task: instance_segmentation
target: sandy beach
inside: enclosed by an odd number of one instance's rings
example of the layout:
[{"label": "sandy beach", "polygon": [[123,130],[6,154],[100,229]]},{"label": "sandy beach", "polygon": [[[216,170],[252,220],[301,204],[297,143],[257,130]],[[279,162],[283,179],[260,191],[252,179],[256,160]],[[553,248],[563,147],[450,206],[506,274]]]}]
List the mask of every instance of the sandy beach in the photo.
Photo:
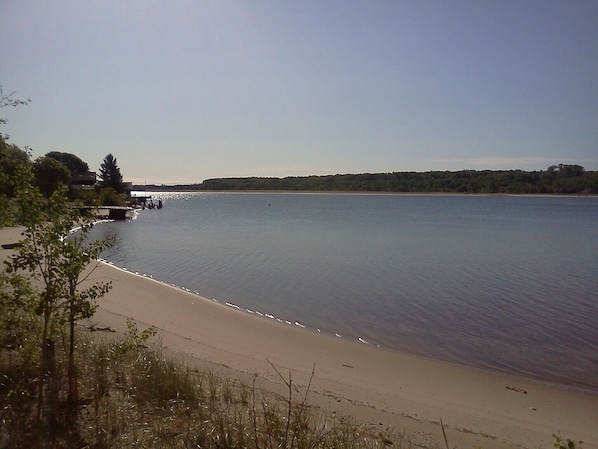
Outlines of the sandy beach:
[{"label": "sandy beach", "polygon": [[[124,329],[127,316],[134,318],[140,328],[152,325],[157,327],[164,346],[189,362],[221,372],[231,377],[250,379],[255,373],[267,388],[283,391],[283,386],[273,366],[283,374],[292,376],[293,384],[305,387],[314,371],[308,402],[331,414],[348,414],[374,431],[391,428],[399,434],[404,433],[416,444],[444,446],[440,418],[444,424],[450,446],[468,448],[553,447],[552,433],[560,432],[563,437],[584,441],[585,448],[598,448],[598,393],[541,382],[530,379],[468,368],[383,350],[363,343],[350,341],[305,330],[296,325],[283,323],[207,299],[146,277],[127,272],[106,264],[99,264],[90,276],[90,282],[112,280],[113,290],[99,302],[100,307],[92,320],[97,326]],[[0,244],[11,243],[19,239],[19,229],[0,229]],[[3,248],[0,260],[11,252]]]}]

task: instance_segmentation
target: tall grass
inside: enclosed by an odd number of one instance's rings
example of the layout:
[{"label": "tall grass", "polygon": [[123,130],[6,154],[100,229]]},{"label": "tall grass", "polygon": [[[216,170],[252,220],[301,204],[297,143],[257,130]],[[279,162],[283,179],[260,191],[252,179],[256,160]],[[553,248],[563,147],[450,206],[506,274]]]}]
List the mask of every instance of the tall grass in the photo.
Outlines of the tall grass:
[{"label": "tall grass", "polygon": [[[194,370],[166,355],[159,344],[150,348],[142,344],[149,335],[140,336],[134,327],[125,338],[112,338],[90,333],[80,339],[77,361],[80,399],[75,413],[65,413],[67,388],[62,384],[55,406],[51,447],[70,448],[108,449],[137,447],[148,448],[174,448],[335,449],[355,448],[374,449],[394,444],[394,435],[372,435],[352,419],[333,417],[310,407],[308,401],[309,386],[301,391],[292,383],[292,379],[281,376],[286,385],[287,394],[283,397],[257,387],[256,378],[249,384],[220,375],[209,370]],[[8,359],[6,351],[0,351],[1,382],[0,391],[2,407],[0,425],[0,448],[25,448],[48,432],[35,428],[35,372],[14,371],[19,365]],[[58,360],[59,369],[66,370],[66,361]]]}]

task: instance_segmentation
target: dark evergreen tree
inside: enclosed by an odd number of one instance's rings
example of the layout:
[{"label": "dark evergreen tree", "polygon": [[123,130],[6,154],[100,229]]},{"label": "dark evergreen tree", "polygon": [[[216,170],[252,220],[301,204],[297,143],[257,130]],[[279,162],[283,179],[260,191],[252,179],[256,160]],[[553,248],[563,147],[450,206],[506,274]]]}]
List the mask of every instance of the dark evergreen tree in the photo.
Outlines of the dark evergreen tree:
[{"label": "dark evergreen tree", "polygon": [[121,193],[124,191],[123,179],[115,157],[111,154],[108,154],[104,159],[101,165],[99,172],[103,187],[111,187],[118,192]]}]

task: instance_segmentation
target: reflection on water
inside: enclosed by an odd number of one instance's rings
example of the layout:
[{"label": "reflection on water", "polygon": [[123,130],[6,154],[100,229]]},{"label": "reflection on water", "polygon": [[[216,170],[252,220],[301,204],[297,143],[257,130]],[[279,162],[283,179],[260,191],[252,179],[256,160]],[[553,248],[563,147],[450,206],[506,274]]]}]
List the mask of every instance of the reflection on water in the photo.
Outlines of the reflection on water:
[{"label": "reflection on water", "polygon": [[598,198],[564,198],[293,194],[181,193],[157,195],[165,201],[163,210],[143,210],[135,221],[101,224],[94,228],[94,237],[118,236],[118,244],[104,255],[115,264],[198,292],[203,296],[305,325],[309,329],[365,340],[370,344],[456,362],[598,387],[598,299],[598,225]]}]

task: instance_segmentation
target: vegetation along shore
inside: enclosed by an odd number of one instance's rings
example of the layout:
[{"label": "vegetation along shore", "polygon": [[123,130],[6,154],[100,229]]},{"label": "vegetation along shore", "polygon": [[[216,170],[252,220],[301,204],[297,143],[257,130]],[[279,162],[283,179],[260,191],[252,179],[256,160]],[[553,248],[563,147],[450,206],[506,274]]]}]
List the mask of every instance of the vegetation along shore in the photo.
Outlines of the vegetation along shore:
[{"label": "vegetation along shore", "polygon": [[377,173],[353,174],[343,174],[320,176],[286,177],[282,178],[270,177],[222,178],[209,179],[197,184],[165,185],[137,185],[132,188],[159,191],[189,190],[194,191],[311,191],[324,192],[328,191],[418,193],[487,194],[596,194],[598,190],[598,171],[586,171],[582,166],[561,164],[548,167],[545,171],[502,170],[481,170]]}]

